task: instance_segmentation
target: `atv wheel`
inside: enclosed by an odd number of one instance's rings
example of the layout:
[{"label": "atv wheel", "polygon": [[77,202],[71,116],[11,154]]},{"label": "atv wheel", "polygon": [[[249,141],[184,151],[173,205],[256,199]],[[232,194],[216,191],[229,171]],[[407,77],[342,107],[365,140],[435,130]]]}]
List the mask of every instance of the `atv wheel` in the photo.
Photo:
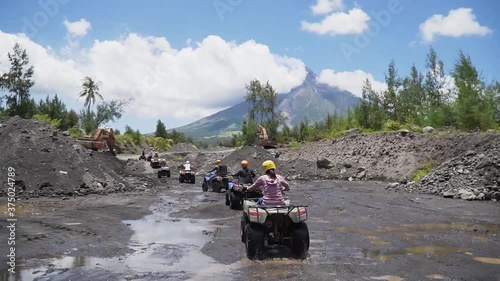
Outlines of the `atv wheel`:
[{"label": "atv wheel", "polygon": [[208,187],[206,182],[205,181],[202,185],[202,189],[205,193],[206,192],[208,191]]},{"label": "atv wheel", "polygon": [[245,218],[244,215],[241,219],[241,223],[240,230],[241,241],[242,243],[246,243],[246,238],[245,231],[247,223]]},{"label": "atv wheel", "polygon": [[241,208],[241,204],[240,199],[231,192],[230,191],[229,200],[230,201],[229,205],[231,209],[238,210]]},{"label": "atv wheel", "polygon": [[221,185],[218,183],[212,183],[212,188],[214,192],[219,193],[221,192]]},{"label": "atv wheel", "polygon": [[157,174],[158,178],[161,178],[161,172],[158,172]]},{"label": "atv wheel", "polygon": [[308,228],[306,223],[302,222],[295,226],[293,231],[291,248],[292,253],[300,258],[304,258],[308,251],[309,250],[310,240]]},{"label": "atv wheel", "polygon": [[182,177],[179,177],[179,183],[183,183],[184,181]]},{"label": "atv wheel", "polygon": [[229,206],[230,206],[230,201],[229,197],[228,192],[226,192],[225,199],[225,204]]},{"label": "atv wheel", "polygon": [[167,171],[167,177],[170,178],[171,176],[170,171]]},{"label": "atv wheel", "polygon": [[252,260],[256,257],[257,257],[263,253],[264,247],[264,235],[263,231],[258,228],[254,227],[253,228],[250,224],[246,224],[245,230],[246,252],[248,258]]}]

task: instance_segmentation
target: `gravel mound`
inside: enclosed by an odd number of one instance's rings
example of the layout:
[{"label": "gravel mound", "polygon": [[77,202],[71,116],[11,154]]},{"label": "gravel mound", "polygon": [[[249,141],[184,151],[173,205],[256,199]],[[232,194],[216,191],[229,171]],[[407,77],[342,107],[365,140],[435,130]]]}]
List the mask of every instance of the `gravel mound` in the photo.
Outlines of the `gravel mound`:
[{"label": "gravel mound", "polygon": [[103,194],[122,191],[131,190],[131,184],[120,174],[126,164],[107,152],[97,152],[85,149],[77,141],[70,138],[68,132],[62,132],[48,125],[32,120],[15,117],[0,120],[0,168],[3,175],[0,196],[6,196],[8,191],[8,168],[12,166],[16,170],[15,185],[17,194],[22,197],[50,196],[55,197],[74,196],[92,194]]},{"label": "gravel mound", "polygon": [[419,181],[401,185],[393,184],[388,186],[388,190],[392,188],[397,191],[402,191],[436,195],[451,198],[469,200],[491,200],[500,201],[500,138],[495,141],[490,142],[488,147],[482,149],[477,152],[473,150],[467,151],[461,155],[444,162],[433,171]]},{"label": "gravel mound", "polygon": [[167,152],[196,152],[200,150],[195,146],[193,144],[187,143],[179,143],[172,146],[172,148]]}]

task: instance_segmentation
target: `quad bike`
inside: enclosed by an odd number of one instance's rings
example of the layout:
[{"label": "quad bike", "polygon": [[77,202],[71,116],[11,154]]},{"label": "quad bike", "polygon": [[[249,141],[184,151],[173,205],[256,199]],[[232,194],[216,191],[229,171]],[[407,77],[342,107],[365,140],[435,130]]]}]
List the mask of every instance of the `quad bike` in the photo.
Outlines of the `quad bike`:
[{"label": "quad bike", "polygon": [[155,169],[159,169],[161,166],[160,161],[162,160],[160,159],[161,158],[155,157],[151,159],[150,164],[151,168]]},{"label": "quad bike", "polygon": [[151,162],[153,157],[152,155],[148,155],[146,159],[147,162]]},{"label": "quad bike", "polygon": [[[245,199],[246,195],[243,184],[233,183],[234,182],[229,182],[228,188],[226,192],[226,202],[225,202],[231,209],[238,210],[242,208],[243,204],[243,200]],[[261,192],[248,192],[250,198],[251,197],[259,197],[260,193]]]},{"label": "quad bike", "polygon": [[185,171],[186,170],[181,170],[179,173],[179,183],[190,183],[194,184],[195,182],[195,178],[196,172],[191,170]]},{"label": "quad bike", "polygon": [[165,176],[169,178],[170,178],[171,174],[170,169],[165,160],[166,159],[160,159],[159,161],[159,165],[160,165],[159,169],[157,173],[158,173],[158,178],[165,177]]},{"label": "quad bike", "polygon": [[285,206],[262,206],[257,204],[257,198],[249,198],[247,195],[243,202],[243,214],[241,220],[241,229],[240,227],[241,241],[245,244],[247,257],[250,259],[261,256],[264,252],[266,241],[268,246],[275,245],[285,246],[290,249],[293,255],[300,258],[304,258],[309,250],[310,241],[308,228],[306,222],[308,215],[306,205],[290,205],[290,201],[286,200]]},{"label": "quad bike", "polygon": [[215,171],[209,173],[204,176],[204,180],[202,185],[202,189],[205,193],[210,187],[215,192],[219,193],[223,190],[226,191],[229,187],[229,178],[226,176],[218,176]]}]

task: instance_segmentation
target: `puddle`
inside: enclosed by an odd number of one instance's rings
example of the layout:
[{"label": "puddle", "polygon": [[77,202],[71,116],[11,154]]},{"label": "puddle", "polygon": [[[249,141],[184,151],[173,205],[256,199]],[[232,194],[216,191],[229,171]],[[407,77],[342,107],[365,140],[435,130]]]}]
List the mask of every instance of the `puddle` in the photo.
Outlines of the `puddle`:
[{"label": "puddle", "polygon": [[489,241],[489,239],[485,237],[481,236],[475,236],[471,238],[474,240],[472,241],[480,242],[484,243]]},{"label": "puddle", "polygon": [[135,253],[118,258],[73,257],[67,256],[58,259],[44,260],[49,262],[49,267],[29,268],[21,270],[18,276],[9,276],[8,281],[22,281],[48,278],[53,277],[57,280],[78,280],[90,272],[100,270],[109,275],[125,278],[137,278],[145,280],[154,280],[171,278],[176,274],[180,279],[201,280],[222,280],[233,269],[237,268],[236,264],[228,265],[219,264],[210,257],[203,254],[200,249],[211,239],[210,235],[215,229],[214,220],[205,220],[172,218],[161,212],[156,212],[140,220],[132,221],[124,221],[135,233],[131,238],[130,247]]},{"label": "puddle", "polygon": [[482,257],[475,257],[474,260],[484,263],[499,265],[500,265],[500,258],[496,258]]},{"label": "puddle", "polygon": [[375,236],[367,236],[364,238],[367,238],[373,245],[381,247],[385,247],[390,245],[390,243],[386,241],[385,241],[379,237]]},{"label": "puddle", "polygon": [[395,281],[402,281],[403,279],[399,277],[395,276],[387,275],[383,276],[377,277],[370,277],[370,279],[374,280],[378,280]]},{"label": "puddle", "polygon": [[385,227],[377,229],[377,231],[398,233],[399,232],[412,233],[410,232],[445,231],[453,231],[476,232],[500,232],[500,225],[476,224],[471,224],[460,222],[453,222],[449,223],[438,223],[418,224],[404,225],[396,227]]},{"label": "puddle", "polygon": [[382,227],[372,230],[357,228],[341,227],[337,227],[331,228],[336,231],[346,232],[365,235],[372,235],[378,233],[388,233],[397,234],[410,237],[414,237],[416,232],[428,232],[451,231],[475,232],[479,233],[500,232],[500,225],[477,224],[457,223],[454,222],[450,223],[440,223],[418,224],[404,225],[393,227]]},{"label": "puddle", "polygon": [[433,274],[431,275],[427,275],[426,277],[430,279],[439,280],[444,280],[446,277],[442,275],[437,274]]},{"label": "puddle", "polygon": [[400,250],[391,251],[371,250],[362,249],[363,256],[366,258],[381,261],[385,261],[389,260],[405,255],[441,255],[461,253],[465,253],[472,250],[469,249],[451,246],[421,245],[423,246],[416,246],[407,248]]},{"label": "puddle", "polygon": [[[20,216],[32,215],[36,215],[57,210],[63,206],[61,203],[43,202],[42,204],[38,203],[22,202],[16,202],[14,206],[10,206],[11,208],[14,207],[15,211],[15,216],[19,217]],[[0,213],[3,215],[8,215],[10,210],[8,204],[2,204],[0,207]]]}]

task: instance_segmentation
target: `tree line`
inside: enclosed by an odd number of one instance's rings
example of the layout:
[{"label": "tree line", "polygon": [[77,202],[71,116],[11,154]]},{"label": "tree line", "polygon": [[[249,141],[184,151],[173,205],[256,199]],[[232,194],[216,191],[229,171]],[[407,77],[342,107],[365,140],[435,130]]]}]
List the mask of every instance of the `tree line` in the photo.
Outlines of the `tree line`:
[{"label": "tree line", "polygon": [[498,81],[489,82],[484,79],[468,55],[460,51],[449,75],[445,74],[443,61],[438,59],[436,51],[431,47],[425,59],[425,69],[421,73],[413,63],[408,75],[400,76],[394,60],[390,61],[385,76],[386,90],[376,92],[367,78],[362,87],[362,96],[357,106],[348,109],[346,114],[333,112],[320,122],[311,123],[306,120],[291,127],[286,125],[286,116],[277,110],[277,94],[268,81],[264,86],[259,80],[255,79],[245,86],[247,92],[245,99],[251,105],[243,123],[240,135],[233,135],[232,139],[221,144],[228,146],[249,145],[255,144],[257,136],[257,123],[266,127],[271,138],[275,138],[281,143],[295,143],[339,136],[351,128],[359,128],[369,132],[399,130],[404,128],[417,131],[426,126],[438,128],[448,127],[463,131],[500,129],[500,85]]},{"label": "tree line", "polygon": [[[101,93],[100,89],[102,82],[88,76],[84,77],[78,97],[85,99],[84,106],[78,113],[72,109],[68,110],[66,104],[55,94],[51,99],[49,95],[37,102],[31,97],[30,90],[35,84],[33,79],[34,68],[30,63],[27,51],[16,42],[12,51],[8,53],[8,59],[10,63],[9,71],[0,75],[0,87],[6,94],[0,97],[0,117],[15,116],[42,121],[62,130],[68,130],[73,138],[92,134],[102,125],[119,120],[122,116],[125,107],[129,101],[115,99],[106,101]],[[120,137],[119,129],[114,131],[118,142],[125,140],[137,144],[143,141],[154,146],[168,147],[177,142],[193,142],[181,133],[174,131],[168,133],[163,123],[159,119],[155,135],[156,139],[143,138],[139,130],[134,130],[127,125],[124,133],[125,137]]]}]

